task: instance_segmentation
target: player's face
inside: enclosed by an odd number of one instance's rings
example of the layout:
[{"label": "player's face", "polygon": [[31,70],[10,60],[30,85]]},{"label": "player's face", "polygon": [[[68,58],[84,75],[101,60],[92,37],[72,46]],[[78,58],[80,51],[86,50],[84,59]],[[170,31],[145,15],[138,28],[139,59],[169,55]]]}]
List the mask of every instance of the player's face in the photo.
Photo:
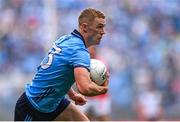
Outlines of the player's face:
[{"label": "player's face", "polygon": [[88,26],[88,36],[89,34],[88,39],[88,43],[91,45],[95,45],[99,44],[102,38],[102,37],[105,33],[105,26],[106,22],[105,24],[105,19],[101,18],[95,18],[94,22],[92,22],[92,24]]}]

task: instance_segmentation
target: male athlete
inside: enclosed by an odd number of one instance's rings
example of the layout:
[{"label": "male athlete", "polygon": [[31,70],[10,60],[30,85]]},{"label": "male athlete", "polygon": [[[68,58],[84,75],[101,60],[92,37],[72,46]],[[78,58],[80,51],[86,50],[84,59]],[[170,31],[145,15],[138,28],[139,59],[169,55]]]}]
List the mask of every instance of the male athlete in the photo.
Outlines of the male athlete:
[{"label": "male athlete", "polygon": [[[14,121],[32,121],[37,120],[46,121],[55,120],[57,121],[62,120],[66,121],[70,120],[77,121],[88,121],[88,118],[71,102],[65,98],[66,94],[74,101],[76,105],[83,105],[87,102],[83,95],[88,96],[94,96],[104,94],[108,91],[108,78],[106,82],[101,86],[96,85],[90,78],[89,74],[90,62],[90,56],[87,48],[93,45],[96,45],[100,43],[102,37],[105,33],[104,26],[105,28],[105,17],[103,13],[95,9],[89,8],[82,11],[78,19],[79,25],[78,30],[74,30],[72,33],[63,36],[56,40],[46,56],[43,60],[39,67],[37,68],[37,72],[34,77],[31,83],[25,86],[25,91],[18,100],[16,104],[15,110],[15,114]],[[71,87],[74,83],[75,82],[78,89],[81,94],[76,93]],[[109,76],[107,72],[107,78]]]}]

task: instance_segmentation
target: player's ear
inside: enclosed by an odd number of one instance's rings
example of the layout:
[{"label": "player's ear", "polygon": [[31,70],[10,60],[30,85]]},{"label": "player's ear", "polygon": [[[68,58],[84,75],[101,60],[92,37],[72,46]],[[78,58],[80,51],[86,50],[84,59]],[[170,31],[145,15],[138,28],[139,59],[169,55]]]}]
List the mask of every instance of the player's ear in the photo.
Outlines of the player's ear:
[{"label": "player's ear", "polygon": [[85,33],[87,33],[88,27],[87,23],[82,23],[82,28]]}]

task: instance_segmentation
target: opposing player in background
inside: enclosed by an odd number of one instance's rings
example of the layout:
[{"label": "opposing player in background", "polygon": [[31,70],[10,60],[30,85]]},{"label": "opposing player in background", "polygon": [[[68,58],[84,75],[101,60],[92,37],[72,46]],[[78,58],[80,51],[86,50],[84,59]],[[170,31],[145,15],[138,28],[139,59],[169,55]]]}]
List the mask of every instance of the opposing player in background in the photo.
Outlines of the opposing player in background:
[{"label": "opposing player in background", "polygon": [[[108,93],[106,94],[99,95],[92,97],[88,97],[87,100],[88,98],[88,102],[87,104],[83,106],[79,106],[80,110],[85,113],[88,118],[93,121],[93,120],[96,121],[110,121],[111,119],[111,99]],[[101,57],[100,58],[97,54],[97,48],[93,46],[89,47],[89,50],[91,58],[100,60],[104,63],[105,63],[108,68],[108,65],[106,61]]]},{"label": "opposing player in background", "polygon": [[[36,73],[31,83],[26,85],[25,92],[21,95],[16,104],[15,111],[15,116],[14,120],[23,121],[28,121],[39,120],[44,121],[57,120],[55,121],[61,120],[88,121],[88,118],[71,102],[65,97],[66,94],[74,101],[76,105],[82,105],[86,104],[86,98],[82,95],[89,96],[94,96],[104,94],[108,91],[108,77],[106,82],[101,86],[96,85],[90,78],[89,70],[90,66],[90,56],[87,48],[93,45],[96,45],[100,43],[102,37],[105,33],[104,27],[106,23],[104,14],[98,10],[90,8],[82,11],[78,19],[79,23],[79,27],[77,31],[76,28],[72,33],[63,36],[56,40],[38,68]],[[76,93],[71,87],[75,82],[79,92],[80,93]]]}]

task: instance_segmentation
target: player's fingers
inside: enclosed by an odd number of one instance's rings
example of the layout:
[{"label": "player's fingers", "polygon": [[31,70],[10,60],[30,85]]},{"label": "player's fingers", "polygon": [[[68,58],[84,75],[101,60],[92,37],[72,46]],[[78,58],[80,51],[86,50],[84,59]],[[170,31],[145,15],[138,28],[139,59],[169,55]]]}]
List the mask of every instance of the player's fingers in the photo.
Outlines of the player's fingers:
[{"label": "player's fingers", "polygon": [[106,75],[107,80],[110,76],[110,74],[107,70]]},{"label": "player's fingers", "polygon": [[104,86],[108,86],[109,82],[109,78],[105,79],[107,80],[101,85]]},{"label": "player's fingers", "polygon": [[82,102],[81,100],[81,102],[77,101],[75,101],[75,104],[78,105],[82,105],[86,104],[86,102]]}]

